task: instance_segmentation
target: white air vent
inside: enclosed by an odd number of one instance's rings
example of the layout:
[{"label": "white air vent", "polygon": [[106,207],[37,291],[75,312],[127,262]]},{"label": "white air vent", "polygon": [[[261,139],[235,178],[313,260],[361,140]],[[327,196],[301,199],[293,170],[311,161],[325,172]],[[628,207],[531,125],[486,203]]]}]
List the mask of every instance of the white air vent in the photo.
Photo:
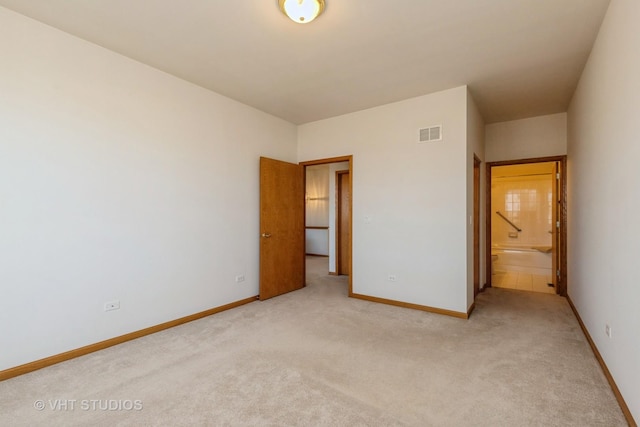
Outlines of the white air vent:
[{"label": "white air vent", "polygon": [[442,125],[437,125],[439,126],[434,126],[426,128],[420,129],[420,137],[419,142],[425,142],[442,141]]}]

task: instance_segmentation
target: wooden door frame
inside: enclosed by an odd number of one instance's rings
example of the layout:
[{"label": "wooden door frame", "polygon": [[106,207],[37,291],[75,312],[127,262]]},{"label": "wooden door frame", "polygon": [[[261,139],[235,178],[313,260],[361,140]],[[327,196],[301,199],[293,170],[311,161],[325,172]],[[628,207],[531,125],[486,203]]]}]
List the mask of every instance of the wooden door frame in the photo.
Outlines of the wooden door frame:
[{"label": "wooden door frame", "polygon": [[[349,202],[349,220],[350,246],[351,250],[349,255],[348,264],[350,274],[348,277],[348,296],[353,297],[353,269],[352,265],[353,251],[353,155],[347,155],[338,157],[320,159],[301,162],[299,164],[305,167],[305,171],[304,175],[306,180],[306,167],[309,166],[335,163],[348,162],[349,166],[348,171],[350,175],[349,186],[349,191],[351,196]],[[306,217],[306,203],[305,205],[305,219]],[[306,182],[305,183],[305,189],[306,187]]]},{"label": "wooden door frame", "polygon": [[556,162],[560,163],[560,185],[558,213],[558,219],[560,223],[560,228],[559,233],[561,241],[558,249],[559,253],[559,263],[558,267],[560,271],[559,280],[556,290],[557,294],[563,296],[567,296],[567,288],[568,284],[567,273],[567,166],[567,155],[557,156],[492,162],[486,163],[486,229],[486,252],[485,260],[487,275],[487,287],[492,287],[491,278],[491,226],[492,211],[491,206],[491,171],[493,167],[535,163]]},{"label": "wooden door frame", "polygon": [[473,244],[474,272],[474,300],[480,291],[480,225],[480,214],[481,170],[480,170],[482,162],[478,156],[474,154],[474,173],[473,190],[474,194],[473,209],[473,235],[474,240]]},{"label": "wooden door frame", "polygon": [[[350,181],[350,171],[347,170],[335,171],[335,202],[336,206],[335,234],[336,272],[337,275],[341,275],[341,271],[344,271],[342,260],[341,242],[343,230],[341,225],[342,217],[342,194],[343,190],[341,182],[341,175],[348,175]],[[347,269],[350,267],[347,264]]]}]

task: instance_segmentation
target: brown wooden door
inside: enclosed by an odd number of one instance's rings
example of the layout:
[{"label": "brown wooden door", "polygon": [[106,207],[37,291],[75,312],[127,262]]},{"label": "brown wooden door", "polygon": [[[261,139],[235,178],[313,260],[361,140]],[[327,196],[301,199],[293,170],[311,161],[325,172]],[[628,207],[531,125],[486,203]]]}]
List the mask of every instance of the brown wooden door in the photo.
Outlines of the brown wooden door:
[{"label": "brown wooden door", "polygon": [[351,250],[350,245],[351,240],[350,233],[350,175],[348,171],[339,171],[336,173],[337,193],[337,249],[337,261],[338,259],[337,271],[339,275],[350,275],[350,267],[349,263]]},{"label": "brown wooden door", "polygon": [[260,301],[302,288],[304,284],[305,275],[304,218],[304,166],[261,157],[260,164]]}]

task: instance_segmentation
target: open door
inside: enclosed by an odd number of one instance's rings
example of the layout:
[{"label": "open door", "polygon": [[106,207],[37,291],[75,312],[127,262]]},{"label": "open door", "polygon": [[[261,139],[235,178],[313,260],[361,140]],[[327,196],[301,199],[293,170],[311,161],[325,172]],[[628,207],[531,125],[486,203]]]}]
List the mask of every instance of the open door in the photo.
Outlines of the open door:
[{"label": "open door", "polygon": [[562,294],[564,289],[564,284],[560,282],[562,277],[560,273],[561,267],[561,243],[562,234],[560,228],[560,220],[561,198],[562,190],[560,178],[561,177],[560,162],[556,162],[554,169],[552,189],[552,223],[550,232],[552,236],[552,281],[557,293]]},{"label": "open door", "polygon": [[304,198],[304,166],[261,157],[260,162],[260,285],[259,299],[263,300],[302,288],[305,280],[305,237]]}]

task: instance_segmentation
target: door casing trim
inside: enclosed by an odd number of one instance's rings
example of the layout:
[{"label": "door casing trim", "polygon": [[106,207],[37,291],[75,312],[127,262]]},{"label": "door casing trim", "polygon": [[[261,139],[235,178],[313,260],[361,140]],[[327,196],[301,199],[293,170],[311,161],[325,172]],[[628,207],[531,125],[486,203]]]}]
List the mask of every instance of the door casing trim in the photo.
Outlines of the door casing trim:
[{"label": "door casing trim", "polygon": [[533,163],[556,162],[560,163],[560,191],[558,195],[560,199],[558,210],[558,219],[560,223],[560,233],[561,241],[559,249],[560,255],[559,269],[560,271],[560,280],[556,294],[567,297],[568,280],[567,275],[567,155],[560,156],[556,156],[489,162],[485,163],[486,183],[486,195],[485,200],[486,210],[485,221],[486,230],[485,249],[486,282],[485,287],[491,287],[491,211],[491,171],[493,167]]}]

